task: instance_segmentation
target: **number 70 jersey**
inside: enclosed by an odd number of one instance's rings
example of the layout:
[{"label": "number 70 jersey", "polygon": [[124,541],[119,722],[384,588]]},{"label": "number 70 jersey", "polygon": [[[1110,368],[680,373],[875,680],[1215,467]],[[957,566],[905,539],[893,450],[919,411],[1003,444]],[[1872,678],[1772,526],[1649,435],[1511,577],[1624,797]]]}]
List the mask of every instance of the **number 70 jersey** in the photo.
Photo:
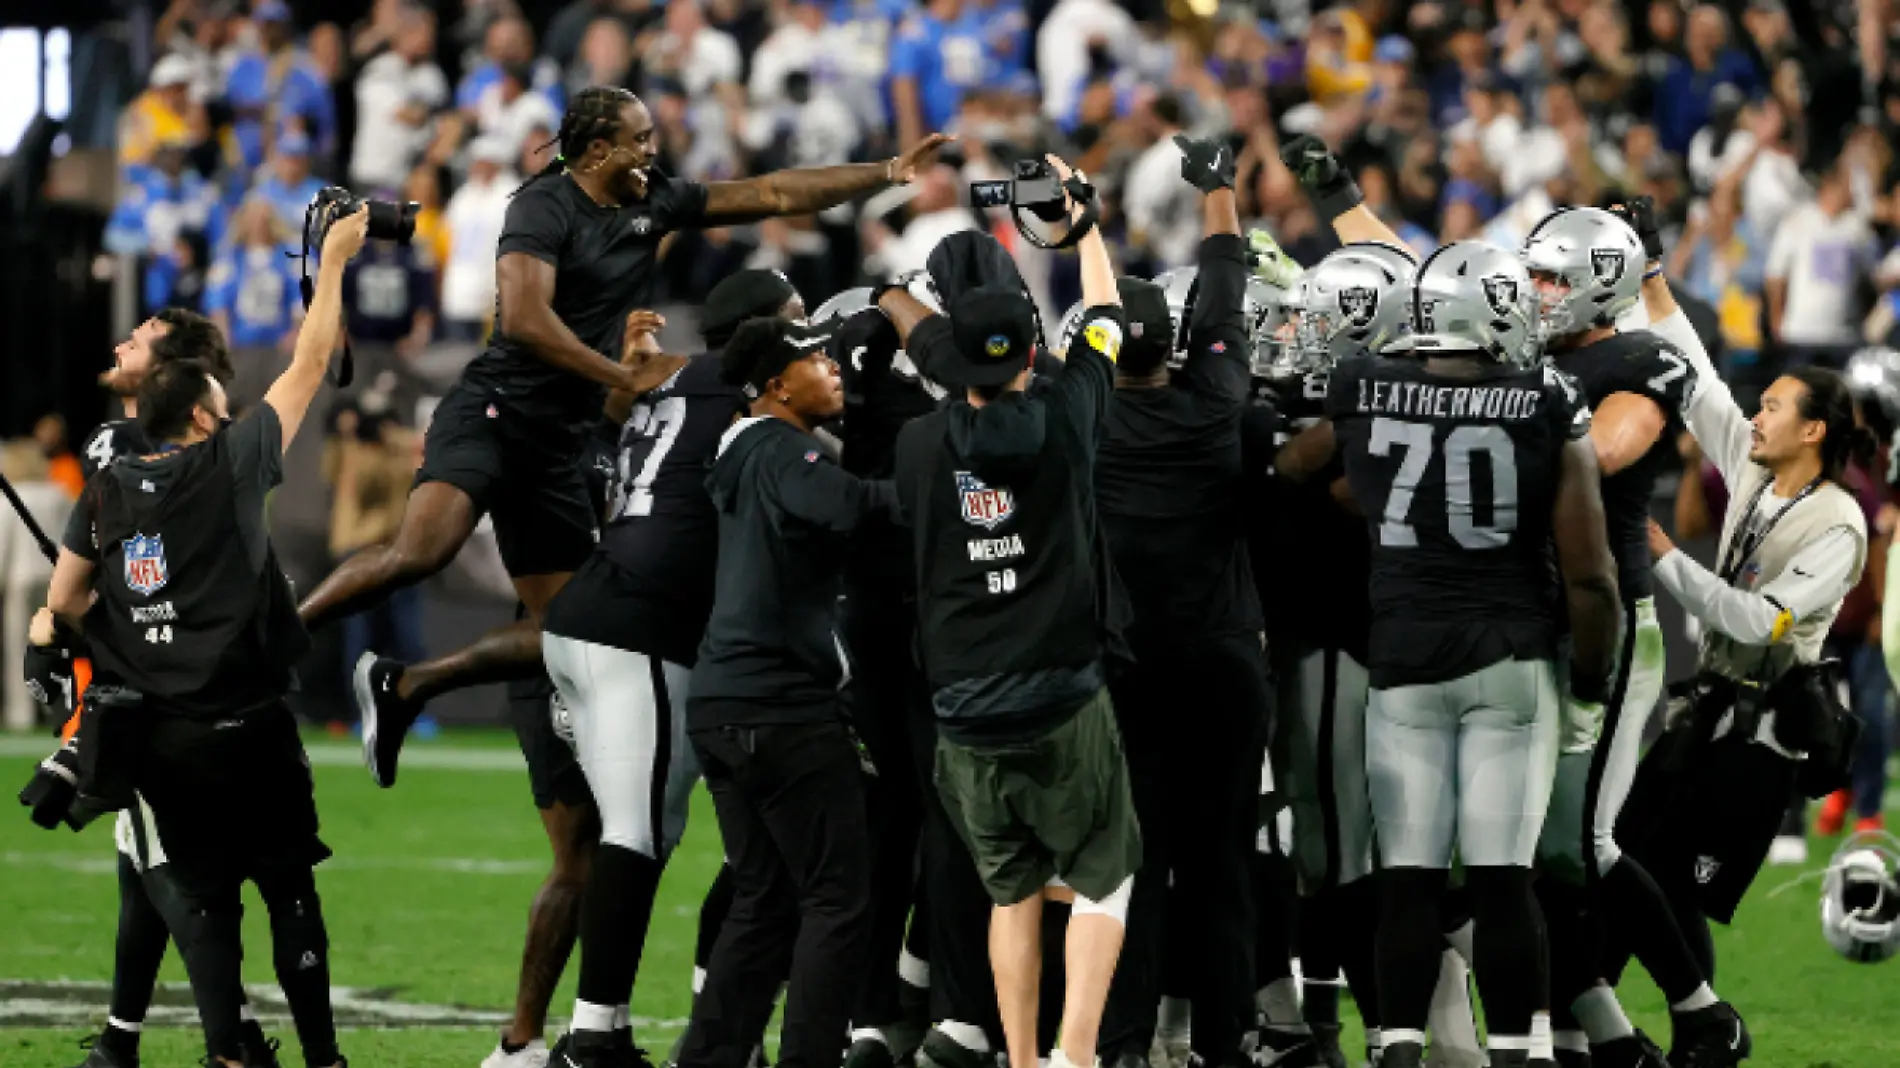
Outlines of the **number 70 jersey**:
[{"label": "number 70 jersey", "polygon": [[1421,359],[1366,359],[1343,361],[1332,372],[1327,402],[1349,485],[1368,522],[1371,544],[1372,684],[1379,688],[1448,681],[1505,659],[1553,658],[1561,629],[1562,597],[1551,541],[1551,516],[1564,446],[1588,433],[1590,410],[1574,380],[1552,368],[1488,367],[1476,378],[1432,374]]}]

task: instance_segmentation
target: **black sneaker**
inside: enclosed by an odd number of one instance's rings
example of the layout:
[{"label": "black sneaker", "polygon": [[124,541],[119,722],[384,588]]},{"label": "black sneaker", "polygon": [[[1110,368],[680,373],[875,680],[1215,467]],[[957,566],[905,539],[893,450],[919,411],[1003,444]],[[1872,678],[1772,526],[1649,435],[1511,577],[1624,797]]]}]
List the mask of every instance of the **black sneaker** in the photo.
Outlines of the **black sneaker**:
[{"label": "black sneaker", "polygon": [[398,696],[396,687],[405,667],[401,663],[366,651],[358,661],[354,673],[354,695],[361,719],[364,760],[376,785],[386,788],[394,785],[401,746],[407,731],[421,711],[420,703],[407,701]]},{"label": "black sneaker", "polygon": [[592,1031],[568,1031],[549,1052],[548,1068],[653,1068],[645,1052],[632,1045],[629,1031],[596,1032]]},{"label": "black sneaker", "polygon": [[1251,1062],[1258,1068],[1332,1068],[1323,1058],[1321,1044],[1316,1035],[1309,1030],[1295,1031],[1266,1027],[1261,1027],[1251,1054]]},{"label": "black sneaker", "polygon": [[919,1068],[996,1068],[997,1060],[994,1055],[972,1050],[934,1027],[926,1033],[917,1050],[916,1061]]},{"label": "black sneaker", "polygon": [[895,1068],[896,1062],[891,1050],[887,1043],[874,1038],[863,1038],[852,1042],[843,1060],[843,1068]]},{"label": "black sneaker", "polygon": [[1670,1068],[1670,1064],[1661,1051],[1644,1033],[1638,1030],[1633,1035],[1593,1046],[1593,1068]]},{"label": "black sneaker", "polygon": [[1411,1042],[1400,1042],[1383,1045],[1377,1064],[1381,1068],[1423,1068],[1425,1057],[1424,1049],[1420,1044]]},{"label": "black sneaker", "polygon": [[1593,1068],[1593,1059],[1592,1052],[1563,1049],[1557,1049],[1555,1053],[1555,1062],[1558,1068]]},{"label": "black sneaker", "polygon": [[1752,1040],[1744,1022],[1732,1005],[1724,1001],[1708,1007],[1684,1013],[1672,1013],[1675,1041],[1667,1060],[1676,1068],[1732,1068],[1752,1054]]},{"label": "black sneaker", "polygon": [[240,1043],[242,1053],[241,1062],[245,1068],[281,1068],[277,1053],[281,1045],[280,1040],[265,1038],[260,1026],[247,1022],[242,1029],[243,1033]]},{"label": "black sneaker", "polygon": [[114,1044],[103,1031],[101,1035],[83,1037],[78,1044],[80,1048],[88,1051],[86,1057],[73,1068],[138,1068],[140,1062],[136,1047],[130,1051],[115,1051]]}]

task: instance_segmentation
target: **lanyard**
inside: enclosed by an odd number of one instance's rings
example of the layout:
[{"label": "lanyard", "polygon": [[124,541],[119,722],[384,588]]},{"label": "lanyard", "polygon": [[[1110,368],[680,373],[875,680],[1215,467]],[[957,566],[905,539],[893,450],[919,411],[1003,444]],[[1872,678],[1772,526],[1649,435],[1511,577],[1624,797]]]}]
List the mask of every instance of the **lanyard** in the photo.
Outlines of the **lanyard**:
[{"label": "lanyard", "polygon": [[1760,548],[1778,522],[1819,487],[1823,479],[1818,475],[1799,491],[1789,503],[1772,516],[1768,517],[1752,535],[1745,535],[1748,520],[1753,517],[1763,496],[1773,482],[1772,477],[1764,481],[1756,490],[1742,516],[1742,526],[1738,527],[1730,541],[1718,574],[1725,584],[1732,586],[1746,563]]}]

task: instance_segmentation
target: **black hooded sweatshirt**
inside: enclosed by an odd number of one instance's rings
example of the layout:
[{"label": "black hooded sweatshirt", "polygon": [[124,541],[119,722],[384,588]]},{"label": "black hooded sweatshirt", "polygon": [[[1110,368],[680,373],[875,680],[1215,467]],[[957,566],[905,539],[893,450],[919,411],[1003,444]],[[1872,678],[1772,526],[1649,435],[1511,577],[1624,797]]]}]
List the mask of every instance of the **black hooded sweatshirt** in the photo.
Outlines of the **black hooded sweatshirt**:
[{"label": "black hooded sweatshirt", "polygon": [[1095,513],[1093,482],[1095,456],[1124,329],[1120,307],[1089,308],[1059,374],[1035,379],[1026,393],[1007,393],[979,408],[959,399],[906,425],[898,437],[895,473],[905,520],[913,530],[922,659],[942,738],[964,744],[998,744],[1038,737],[1064,722],[1103,688],[1118,629],[1116,586]]},{"label": "black hooded sweatshirt", "polygon": [[740,419],[723,437],[706,485],[718,515],[718,566],[713,606],[692,676],[687,707],[689,729],[825,721],[841,715],[838,690],[849,676],[845,653],[836,631],[837,606],[852,533],[869,518],[890,514],[895,502],[891,482],[862,480],[839,468],[813,436],[776,417]]}]

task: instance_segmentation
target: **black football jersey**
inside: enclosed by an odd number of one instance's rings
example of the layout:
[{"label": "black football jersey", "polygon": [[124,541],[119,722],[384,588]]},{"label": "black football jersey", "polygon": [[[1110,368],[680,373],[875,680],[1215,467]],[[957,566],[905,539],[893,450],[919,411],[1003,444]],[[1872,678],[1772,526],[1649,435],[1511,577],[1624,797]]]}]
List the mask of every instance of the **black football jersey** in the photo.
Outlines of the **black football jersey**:
[{"label": "black football jersey", "polygon": [[587,566],[590,582],[571,581],[548,611],[548,629],[568,637],[655,654],[672,661],[690,664],[711,610],[718,532],[717,516],[706,489],[706,475],[721,440],[744,405],[739,390],[722,382],[718,354],[695,356],[659,388],[639,398],[621,429],[605,524],[594,559]]},{"label": "black football jersey", "polygon": [[1370,624],[1368,585],[1370,549],[1363,520],[1334,500],[1330,486],[1344,471],[1338,460],[1305,484],[1274,475],[1271,456],[1282,446],[1323,417],[1328,377],[1323,371],[1304,376],[1255,382],[1254,409],[1244,423],[1248,469],[1256,481],[1249,493],[1249,544],[1253,572],[1264,611],[1270,646],[1277,658],[1316,649],[1341,649],[1364,664]]},{"label": "black football jersey", "polygon": [[123,418],[102,423],[90,435],[80,453],[80,459],[85,477],[89,480],[101,470],[111,466],[125,456],[148,455],[156,450],[135,419]]},{"label": "black football jersey", "polygon": [[1373,612],[1369,667],[1373,685],[1381,688],[1453,680],[1505,659],[1554,658],[1561,629],[1561,593],[1551,541],[1551,515],[1564,447],[1588,431],[1590,411],[1578,386],[1555,368],[1492,367],[1471,378],[1435,374],[1418,360],[1374,359],[1340,363],[1330,378],[1327,403],[1352,493],[1365,513],[1371,541],[1370,598]]},{"label": "black football jersey", "polygon": [[1695,372],[1687,357],[1667,341],[1645,330],[1617,334],[1593,344],[1551,356],[1555,366],[1576,380],[1592,408],[1615,393],[1630,393],[1650,399],[1660,407],[1668,422],[1658,440],[1640,460],[1602,480],[1601,492],[1610,547],[1617,563],[1619,588],[1626,602],[1652,595],[1651,558],[1646,535],[1650,501],[1659,475],[1679,464],[1674,442],[1683,403],[1694,391]]}]

